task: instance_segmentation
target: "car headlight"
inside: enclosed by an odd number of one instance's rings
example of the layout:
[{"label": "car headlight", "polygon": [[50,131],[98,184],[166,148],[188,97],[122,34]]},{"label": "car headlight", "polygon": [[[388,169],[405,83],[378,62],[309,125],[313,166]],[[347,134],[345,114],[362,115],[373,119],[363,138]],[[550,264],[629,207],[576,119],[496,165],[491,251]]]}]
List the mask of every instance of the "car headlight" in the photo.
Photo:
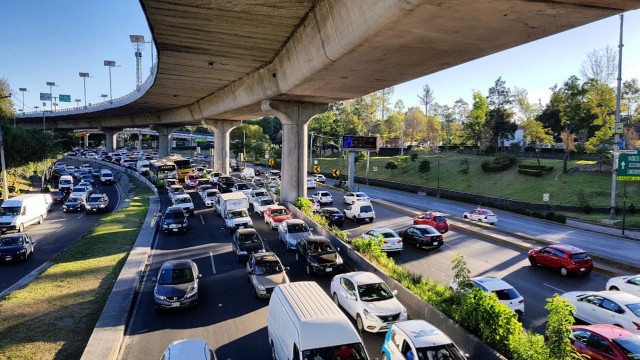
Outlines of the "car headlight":
[{"label": "car headlight", "polygon": [[27,250],[24,248],[20,250],[19,249],[18,254],[20,254],[26,253]]},{"label": "car headlight", "polygon": [[245,251],[239,251],[238,254],[241,255],[246,255],[249,254]]},{"label": "car headlight", "polygon": [[407,317],[407,311],[405,307],[403,305],[401,308],[400,314],[400,318],[402,319],[406,319]]},{"label": "car headlight", "polygon": [[364,309],[363,312],[364,317],[368,320],[371,321],[378,321],[379,323],[379,318],[370,313],[367,309]]},{"label": "car headlight", "polygon": [[336,259],[336,263],[340,265],[343,264],[343,260],[340,256],[340,255],[337,254]]},{"label": "car headlight", "polygon": [[165,224],[162,225],[163,229],[165,229],[169,228],[169,225]]},{"label": "car headlight", "polygon": [[266,288],[262,285],[258,285],[258,289],[262,291],[266,290],[264,289]]},{"label": "car headlight", "polygon": [[251,220],[246,224],[249,226],[253,226],[253,222]]},{"label": "car headlight", "polygon": [[185,298],[188,298],[193,296],[197,294],[198,289],[197,286],[193,286],[195,287],[190,288],[187,292],[185,296]]},{"label": "car headlight", "polygon": [[166,297],[158,294],[155,291],[154,294],[155,298],[159,299],[160,300],[166,300]]}]

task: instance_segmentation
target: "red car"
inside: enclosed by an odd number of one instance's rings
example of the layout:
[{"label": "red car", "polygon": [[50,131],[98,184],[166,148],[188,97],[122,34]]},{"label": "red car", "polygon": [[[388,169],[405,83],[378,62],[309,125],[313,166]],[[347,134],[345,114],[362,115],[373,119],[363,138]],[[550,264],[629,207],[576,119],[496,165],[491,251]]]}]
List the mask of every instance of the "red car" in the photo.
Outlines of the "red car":
[{"label": "red car", "polygon": [[599,324],[597,325],[579,325],[571,327],[572,331],[570,338],[572,344],[579,354],[588,355],[591,360],[623,360],[638,359],[640,356],[640,335],[635,334],[630,331],[614,325],[606,324]]},{"label": "red car", "polygon": [[442,213],[436,212],[432,212],[428,211],[414,217],[413,224],[416,225],[429,225],[433,227],[441,233],[445,233],[449,230],[449,226],[446,217]]},{"label": "red car", "polygon": [[558,244],[559,245],[551,245],[538,249],[530,250],[528,254],[528,258],[532,266],[540,266],[549,268],[560,272],[564,276],[571,274],[589,274],[593,269],[593,264],[592,260],[586,252],[576,247]]},{"label": "red car", "polygon": [[265,223],[269,224],[271,229],[277,229],[281,222],[287,220],[292,220],[292,215],[286,208],[282,206],[269,206],[264,210],[263,214]]}]

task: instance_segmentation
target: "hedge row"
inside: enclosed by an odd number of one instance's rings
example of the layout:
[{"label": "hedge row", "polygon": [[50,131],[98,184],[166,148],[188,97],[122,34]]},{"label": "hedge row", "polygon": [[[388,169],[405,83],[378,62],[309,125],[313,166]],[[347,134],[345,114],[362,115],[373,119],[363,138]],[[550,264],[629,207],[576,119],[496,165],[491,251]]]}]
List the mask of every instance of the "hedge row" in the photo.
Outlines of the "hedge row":
[{"label": "hedge row", "polygon": [[522,164],[518,165],[518,169],[533,170],[545,171],[548,172],[553,171],[554,167],[553,166],[535,165],[525,164]]},{"label": "hedge row", "polygon": [[518,171],[519,174],[536,177],[542,177],[542,175],[543,175],[541,170],[537,170],[523,169],[519,168]]},{"label": "hedge row", "polygon": [[493,159],[482,162],[481,167],[484,172],[497,172],[506,170],[510,168],[516,164],[517,160],[516,156],[507,155],[503,156],[500,156]]}]

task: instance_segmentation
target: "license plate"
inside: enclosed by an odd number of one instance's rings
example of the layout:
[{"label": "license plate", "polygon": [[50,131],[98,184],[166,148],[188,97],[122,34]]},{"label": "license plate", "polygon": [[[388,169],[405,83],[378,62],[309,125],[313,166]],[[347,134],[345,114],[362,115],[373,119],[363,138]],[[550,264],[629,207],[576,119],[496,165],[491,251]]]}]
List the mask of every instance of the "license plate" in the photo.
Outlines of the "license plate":
[{"label": "license plate", "polygon": [[327,272],[331,272],[332,270],[332,268],[326,268],[325,271]]},{"label": "license plate", "polygon": [[580,271],[584,271],[587,269],[584,268],[580,268]]},{"label": "license plate", "polygon": [[7,256],[6,255],[5,260],[8,261],[12,260],[12,257],[11,256]]},{"label": "license plate", "polygon": [[180,305],[180,303],[178,302],[174,303],[170,303],[172,304],[169,306],[174,307],[179,307]]},{"label": "license plate", "polygon": [[172,229],[172,231],[177,232],[178,230],[179,229],[176,228]]},{"label": "license plate", "polygon": [[0,230],[5,231],[7,230],[7,228],[3,228]]}]

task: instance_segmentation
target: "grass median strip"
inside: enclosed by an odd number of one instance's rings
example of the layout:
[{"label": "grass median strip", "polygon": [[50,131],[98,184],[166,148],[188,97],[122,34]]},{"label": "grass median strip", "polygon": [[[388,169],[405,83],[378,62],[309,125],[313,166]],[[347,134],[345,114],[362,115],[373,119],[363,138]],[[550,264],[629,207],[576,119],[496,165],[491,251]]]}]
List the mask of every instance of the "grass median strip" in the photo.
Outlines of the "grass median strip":
[{"label": "grass median strip", "polygon": [[80,358],[120,271],[137,237],[146,216],[149,205],[149,196],[154,195],[144,184],[133,180],[129,206],[122,210],[105,216],[98,225],[75,244],[53,259],[53,265],[25,288],[14,292],[0,302],[0,359],[76,359]]}]

